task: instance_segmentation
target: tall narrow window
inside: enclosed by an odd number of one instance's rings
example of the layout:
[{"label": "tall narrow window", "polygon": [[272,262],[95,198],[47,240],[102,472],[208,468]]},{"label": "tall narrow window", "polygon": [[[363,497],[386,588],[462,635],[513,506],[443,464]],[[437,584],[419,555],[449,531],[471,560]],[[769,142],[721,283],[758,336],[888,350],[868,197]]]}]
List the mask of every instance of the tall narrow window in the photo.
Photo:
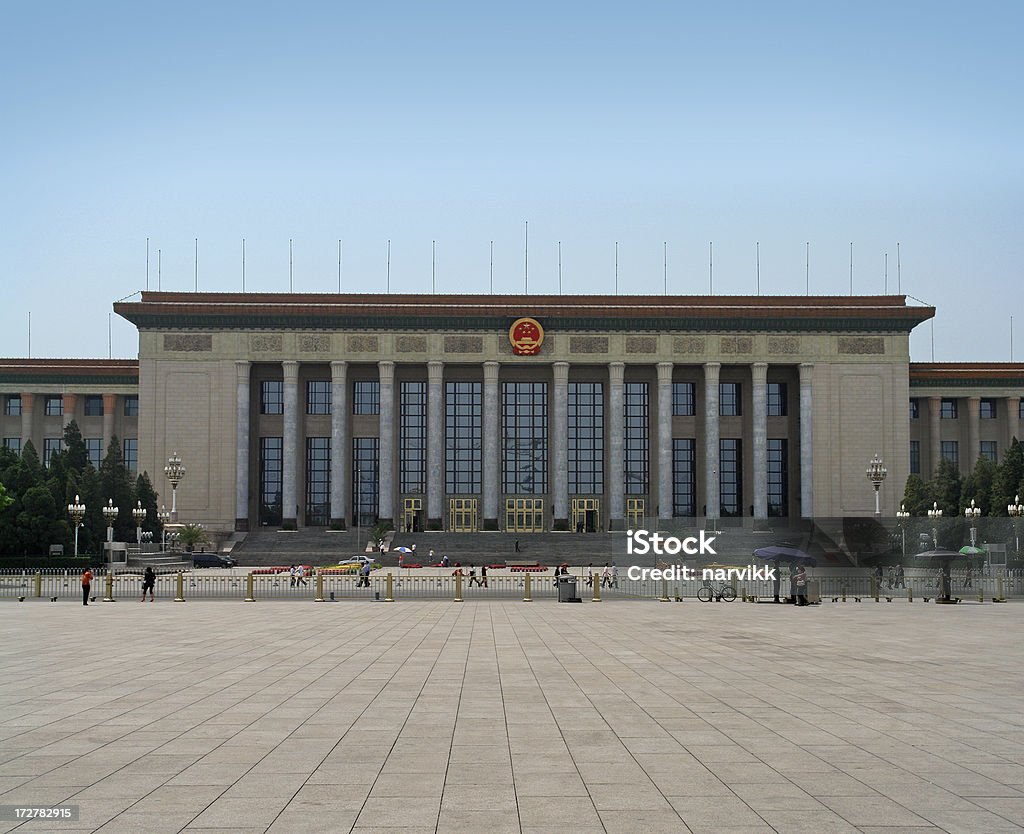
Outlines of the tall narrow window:
[{"label": "tall narrow window", "polygon": [[126,395],[123,400],[123,415],[127,417],[139,417],[139,398],[135,395]]},{"label": "tall narrow window", "polygon": [[422,381],[407,381],[400,384],[399,462],[401,494],[424,493],[426,489],[427,392],[427,383]]},{"label": "tall narrow window", "polygon": [[789,513],[788,506],[788,441],[784,439],[767,439],[767,446],[767,508],[769,517],[787,517]]},{"label": "tall narrow window", "polygon": [[379,508],[379,439],[375,437],[353,437],[352,471],[353,514],[359,527],[375,525]]},{"label": "tall narrow window", "polygon": [[998,463],[997,441],[980,441],[980,456],[994,463]]},{"label": "tall narrow window", "polygon": [[625,493],[633,495],[647,495],[649,486],[649,400],[647,383],[625,383],[624,388],[624,441]]},{"label": "tall narrow window", "polygon": [[450,494],[472,494],[481,492],[482,407],[480,382],[446,382],[446,491]]},{"label": "tall narrow window", "polygon": [[330,522],[330,464],[331,460],[330,447],[331,437],[306,437],[306,507],[305,520],[307,525],[324,526]]},{"label": "tall narrow window", "polygon": [[941,441],[940,452],[942,458],[949,461],[958,466],[959,466],[959,445],[958,441]]},{"label": "tall narrow window", "polygon": [[306,413],[310,415],[331,415],[331,381],[323,379],[307,380]]},{"label": "tall narrow window", "polygon": [[766,387],[767,403],[767,416],[787,416],[787,397],[788,393],[786,383],[780,382],[768,382]]},{"label": "tall narrow window", "polygon": [[741,385],[737,382],[724,382],[720,384],[720,393],[719,412],[720,416],[742,416],[741,397]]},{"label": "tall narrow window", "polygon": [[61,452],[63,445],[63,439],[59,437],[54,438],[44,438],[43,443],[43,462],[45,467],[49,467],[53,454]]},{"label": "tall narrow window", "polygon": [[677,517],[696,517],[696,440],[692,438],[673,438],[673,515]]},{"label": "tall narrow window", "polygon": [[123,457],[125,466],[129,472],[137,472],[138,468],[138,438],[124,438],[123,443]]},{"label": "tall narrow window", "polygon": [[353,415],[375,415],[380,413],[380,381],[354,381],[353,386]]},{"label": "tall narrow window", "polygon": [[917,398],[911,398],[909,401],[909,419],[914,420],[919,419],[920,415],[920,400]]},{"label": "tall narrow window", "polygon": [[503,398],[502,404],[503,468],[503,491],[507,494],[520,494],[537,495],[547,492],[547,383],[507,382],[502,384]]},{"label": "tall narrow window", "polygon": [[103,443],[102,438],[85,438],[84,442],[87,452],[89,461],[97,471],[101,464],[103,456]]},{"label": "tall narrow window", "polygon": [[673,416],[695,416],[695,383],[691,382],[677,382],[672,384],[672,410]]},{"label": "tall narrow window", "polygon": [[568,488],[571,495],[603,494],[603,383],[570,383],[568,387]]},{"label": "tall narrow window", "polygon": [[283,473],[282,460],[283,439],[279,437],[260,437],[260,503],[259,514],[261,525],[279,525],[282,520],[282,477]]},{"label": "tall narrow window", "polygon": [[720,501],[721,515],[725,517],[742,516],[742,443],[740,439],[720,439]]},{"label": "tall narrow window", "polygon": [[980,419],[996,419],[997,415],[997,409],[996,400],[991,398],[982,398],[980,401],[979,413]]},{"label": "tall narrow window", "polygon": [[921,474],[921,456],[920,441],[914,440],[910,440],[910,456],[909,465],[911,474]]},{"label": "tall narrow window", "polygon": [[279,415],[283,414],[283,380],[265,380],[261,382],[260,414],[268,415]]}]

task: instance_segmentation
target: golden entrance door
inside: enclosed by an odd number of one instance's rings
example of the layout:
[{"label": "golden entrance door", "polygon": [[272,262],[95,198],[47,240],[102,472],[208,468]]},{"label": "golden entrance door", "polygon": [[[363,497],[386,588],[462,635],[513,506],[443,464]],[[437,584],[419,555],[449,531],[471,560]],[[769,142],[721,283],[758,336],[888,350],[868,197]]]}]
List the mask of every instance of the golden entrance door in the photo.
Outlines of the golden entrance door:
[{"label": "golden entrance door", "polygon": [[600,506],[600,498],[573,498],[571,504],[571,519],[572,525],[571,529],[575,532],[597,532],[601,531]]},{"label": "golden entrance door", "polygon": [[416,532],[420,532],[423,528],[422,522],[423,498],[403,498],[403,509],[402,530],[407,533]]},{"label": "golden entrance door", "polygon": [[478,498],[450,498],[449,528],[450,532],[474,532],[478,530]]},{"label": "golden entrance door", "polygon": [[626,502],[626,515],[627,525],[631,528],[643,527],[645,520],[645,498],[628,498]]},{"label": "golden entrance door", "polygon": [[506,503],[506,520],[505,529],[509,532],[525,533],[544,532],[544,500],[540,498],[507,498]]}]

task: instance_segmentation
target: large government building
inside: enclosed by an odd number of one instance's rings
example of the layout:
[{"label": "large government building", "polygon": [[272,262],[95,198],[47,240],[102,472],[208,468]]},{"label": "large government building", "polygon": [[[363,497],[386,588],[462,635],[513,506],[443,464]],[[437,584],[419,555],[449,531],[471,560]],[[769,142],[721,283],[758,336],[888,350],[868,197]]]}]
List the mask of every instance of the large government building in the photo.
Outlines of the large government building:
[{"label": "large government building", "polygon": [[1019,433],[1024,364],[910,363],[909,332],[935,314],[932,308],[907,305],[905,297],[558,296],[144,293],[139,301],[117,303],[113,309],[139,329],[139,360],[0,360],[3,443],[18,450],[30,439],[44,459],[60,447],[62,427],[74,417],[96,462],[116,435],[130,466],[149,472],[160,495],[169,495],[162,466],[177,451],[189,470],[177,497],[181,515],[220,531],[273,527],[347,525],[389,519],[402,530],[602,531],[638,525],[783,524],[809,518],[872,515],[876,504],[864,469],[879,454],[890,473],[881,493],[883,515],[893,515],[911,471],[928,477],[943,457],[969,471],[980,454],[997,459]]}]

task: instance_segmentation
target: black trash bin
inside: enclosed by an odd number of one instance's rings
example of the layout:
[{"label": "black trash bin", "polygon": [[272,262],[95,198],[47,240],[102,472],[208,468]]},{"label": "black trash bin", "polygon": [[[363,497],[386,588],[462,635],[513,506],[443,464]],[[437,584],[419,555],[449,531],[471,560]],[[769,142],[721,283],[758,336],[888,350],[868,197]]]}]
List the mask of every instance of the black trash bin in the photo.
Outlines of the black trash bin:
[{"label": "black trash bin", "polygon": [[559,575],[557,584],[558,592],[558,602],[582,602],[581,598],[577,594],[577,577],[573,575],[564,574],[566,575]]}]

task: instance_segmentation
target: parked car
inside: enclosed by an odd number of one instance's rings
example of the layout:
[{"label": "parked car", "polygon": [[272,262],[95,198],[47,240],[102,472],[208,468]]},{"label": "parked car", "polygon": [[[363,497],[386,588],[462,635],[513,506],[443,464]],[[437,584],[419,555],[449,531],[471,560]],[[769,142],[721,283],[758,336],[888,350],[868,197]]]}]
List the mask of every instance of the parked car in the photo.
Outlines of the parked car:
[{"label": "parked car", "polygon": [[224,556],[214,553],[192,553],[193,566],[196,568],[210,568],[214,567],[227,568],[235,567],[236,563],[230,556]]}]

